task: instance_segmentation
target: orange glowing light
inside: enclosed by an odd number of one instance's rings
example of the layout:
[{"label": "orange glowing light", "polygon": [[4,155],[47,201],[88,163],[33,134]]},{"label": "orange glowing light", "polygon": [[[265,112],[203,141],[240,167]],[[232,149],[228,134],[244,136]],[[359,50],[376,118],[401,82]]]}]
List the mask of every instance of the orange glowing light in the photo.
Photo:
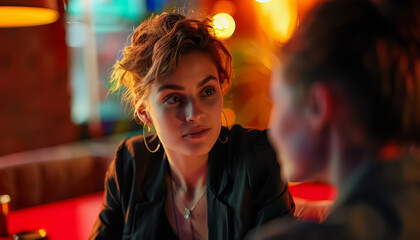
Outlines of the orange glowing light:
[{"label": "orange glowing light", "polygon": [[7,216],[9,213],[10,204],[10,200],[11,200],[9,195],[0,195],[0,203],[1,207],[0,212],[2,212],[3,215]]},{"label": "orange glowing light", "polygon": [[38,230],[38,231],[41,237],[45,237],[47,234],[45,229],[42,229]]},{"label": "orange glowing light", "polygon": [[265,3],[272,1],[270,0],[255,0],[256,2]]},{"label": "orange glowing light", "polygon": [[35,26],[47,24],[55,22],[58,19],[59,15],[58,11],[52,9],[33,7],[20,7],[0,6],[0,27],[18,27]]},{"label": "orange glowing light", "polygon": [[277,1],[270,1],[262,4],[260,3],[256,3],[260,22],[263,28],[268,34],[270,36],[280,42],[286,42],[291,36],[296,27],[297,23],[298,9],[297,1],[293,0],[279,0]]},{"label": "orange glowing light", "polygon": [[[230,126],[232,126],[235,122],[236,118],[236,114],[235,113],[232,109],[226,108],[223,109],[224,115],[222,114],[221,118],[222,124],[223,126],[227,127],[226,124],[226,123]],[[226,120],[225,118],[226,115]]]},{"label": "orange glowing light", "polygon": [[236,26],[235,22],[232,16],[226,13],[217,13],[213,18],[213,26],[215,31],[216,37],[223,39],[229,38],[234,33]]},{"label": "orange glowing light", "polygon": [[215,2],[213,7],[213,11],[216,12],[222,12],[226,13],[230,15],[232,15],[235,13],[236,9],[236,8],[233,2],[226,0],[220,0],[216,2]]}]

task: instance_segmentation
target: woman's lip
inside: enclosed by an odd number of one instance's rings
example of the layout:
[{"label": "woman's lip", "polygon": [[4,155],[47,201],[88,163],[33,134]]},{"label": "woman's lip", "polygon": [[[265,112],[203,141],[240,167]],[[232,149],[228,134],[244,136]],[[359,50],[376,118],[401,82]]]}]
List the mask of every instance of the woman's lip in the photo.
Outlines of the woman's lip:
[{"label": "woman's lip", "polygon": [[206,129],[204,129],[190,132],[190,133],[183,135],[184,138],[191,139],[199,139],[203,137],[208,133],[210,129],[208,128]]}]

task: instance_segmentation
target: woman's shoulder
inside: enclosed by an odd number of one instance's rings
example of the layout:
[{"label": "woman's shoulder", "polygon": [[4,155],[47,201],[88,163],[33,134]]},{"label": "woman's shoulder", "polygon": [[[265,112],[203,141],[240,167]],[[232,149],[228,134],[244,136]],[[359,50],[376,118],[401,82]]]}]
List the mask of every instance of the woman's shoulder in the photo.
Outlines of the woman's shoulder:
[{"label": "woman's shoulder", "polygon": [[274,150],[268,140],[267,134],[267,130],[262,130],[247,128],[245,128],[239,125],[235,125],[230,128],[229,133],[229,149],[230,155],[234,165],[241,165],[254,166],[258,165],[267,166],[267,165],[272,166],[277,164],[276,158],[276,154]]},{"label": "woman's shoulder", "polygon": [[249,128],[245,128],[240,125],[234,125],[230,128],[229,133],[229,137],[235,142],[240,142],[244,144],[256,144],[262,146],[270,146],[268,139],[267,133],[267,129],[260,130],[258,129]]},{"label": "woman's shoulder", "polygon": [[[138,136],[129,137],[122,140],[117,148],[116,153],[117,154],[128,155],[132,157],[133,157],[137,155],[147,155],[147,153],[152,153],[146,148],[145,143],[145,139],[142,135],[138,135]],[[147,136],[146,137],[147,143],[155,148],[159,143],[159,141],[156,135],[149,135]]]},{"label": "woman's shoulder", "polygon": [[230,165],[229,170],[233,176],[242,175],[237,173],[245,170],[247,174],[246,175],[252,188],[260,188],[265,184],[267,179],[275,179],[275,181],[280,181],[280,167],[278,163],[276,153],[269,142],[267,134],[267,129],[261,130],[249,128],[245,128],[239,125],[233,125],[230,130],[230,134],[232,142],[230,144]]},{"label": "woman's shoulder", "polygon": [[[152,153],[146,148],[143,136],[135,136],[123,139],[120,143],[116,150],[113,163],[119,172],[125,172],[130,169],[133,170],[137,167],[146,165],[149,160],[162,151],[161,147],[158,152]],[[155,135],[150,135],[145,137],[149,145],[154,147],[158,145],[159,141]]]}]

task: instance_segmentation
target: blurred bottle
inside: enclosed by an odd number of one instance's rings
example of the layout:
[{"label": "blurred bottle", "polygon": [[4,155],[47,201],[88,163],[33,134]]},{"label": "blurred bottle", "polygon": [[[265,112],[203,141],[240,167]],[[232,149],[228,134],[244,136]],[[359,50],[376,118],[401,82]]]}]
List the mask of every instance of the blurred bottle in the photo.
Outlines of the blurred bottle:
[{"label": "blurred bottle", "polygon": [[10,211],[10,196],[8,195],[0,195],[0,240],[6,240],[13,239],[9,234],[8,232],[7,217]]}]

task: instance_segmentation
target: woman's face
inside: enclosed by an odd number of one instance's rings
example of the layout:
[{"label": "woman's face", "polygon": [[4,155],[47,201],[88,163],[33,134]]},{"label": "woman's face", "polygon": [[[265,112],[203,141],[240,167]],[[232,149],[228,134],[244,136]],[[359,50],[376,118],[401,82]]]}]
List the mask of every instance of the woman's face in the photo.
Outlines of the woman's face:
[{"label": "woman's face", "polygon": [[223,96],[220,85],[217,68],[211,59],[207,54],[200,52],[193,52],[180,57],[175,72],[161,81],[152,84],[149,95],[147,99],[148,104],[147,111],[155,127],[160,140],[166,151],[171,151],[175,153],[190,156],[202,156],[208,154],[218,138],[221,127],[221,116],[223,105]]}]

